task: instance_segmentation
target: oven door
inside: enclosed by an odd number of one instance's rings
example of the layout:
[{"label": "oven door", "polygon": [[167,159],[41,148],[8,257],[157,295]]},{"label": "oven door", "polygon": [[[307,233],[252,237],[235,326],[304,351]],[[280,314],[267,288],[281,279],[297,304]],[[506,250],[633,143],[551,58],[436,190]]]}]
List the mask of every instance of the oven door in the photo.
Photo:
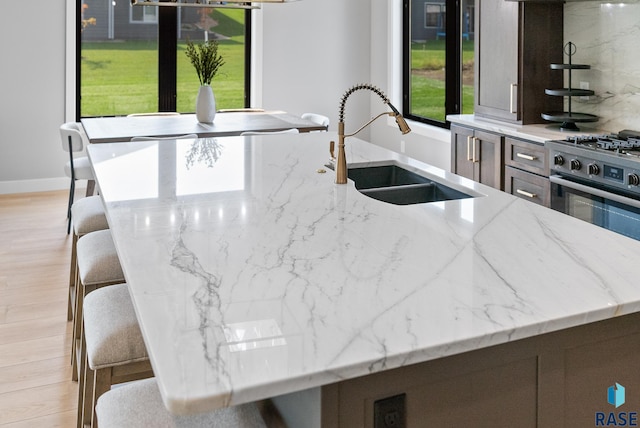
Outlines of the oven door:
[{"label": "oven door", "polygon": [[570,180],[558,175],[554,175],[550,177],[551,187],[551,208],[609,230],[619,233],[640,241],[640,201],[614,193]]}]

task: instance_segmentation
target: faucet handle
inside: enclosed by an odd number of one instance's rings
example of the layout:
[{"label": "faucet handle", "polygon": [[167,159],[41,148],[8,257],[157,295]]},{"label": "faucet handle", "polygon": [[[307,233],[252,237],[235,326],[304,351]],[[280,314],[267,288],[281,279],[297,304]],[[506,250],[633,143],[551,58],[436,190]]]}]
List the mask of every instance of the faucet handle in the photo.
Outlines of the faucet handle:
[{"label": "faucet handle", "polygon": [[330,155],[331,160],[336,160],[334,151],[335,147],[335,141],[331,140],[329,145],[329,149]]}]

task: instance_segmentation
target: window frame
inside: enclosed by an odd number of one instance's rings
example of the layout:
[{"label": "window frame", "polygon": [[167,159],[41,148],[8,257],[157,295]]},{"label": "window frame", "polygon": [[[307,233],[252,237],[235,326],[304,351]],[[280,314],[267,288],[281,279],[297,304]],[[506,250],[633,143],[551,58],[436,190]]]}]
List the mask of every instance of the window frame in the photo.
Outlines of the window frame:
[{"label": "window frame", "polygon": [[[132,24],[154,24],[158,26],[158,111],[176,111],[177,92],[176,88],[177,68],[177,38],[180,15],[178,8],[170,7],[156,7],[158,10],[156,22],[149,22],[133,21]],[[81,85],[82,81],[81,70],[82,42],[82,8],[83,0],[70,0],[75,9],[75,105],[74,120],[78,122],[82,119],[81,108]],[[244,61],[244,108],[249,107],[251,98],[252,18],[251,10],[245,10],[245,38]],[[131,12],[129,16],[131,21]]]},{"label": "window frame", "polygon": [[[445,14],[445,34],[453,34],[455,37],[446,37],[445,46],[445,116],[453,114],[460,114],[462,105],[462,9],[461,2],[457,0],[445,0],[444,6],[445,10],[454,12]],[[411,32],[411,5],[413,0],[403,0],[402,35],[402,96],[403,116],[414,121],[450,130],[451,123],[447,119],[443,122],[434,119],[416,115],[411,112],[411,45],[412,41]],[[423,9],[424,19],[426,19],[426,9]],[[430,1],[424,1],[425,7]]]},{"label": "window frame", "polygon": [[136,25],[143,24],[141,25],[148,24],[158,24],[158,17],[159,15],[158,6],[144,6],[138,7],[142,9],[142,16],[145,17],[145,11],[149,9],[154,8],[155,9],[154,20],[137,20],[133,18],[134,12],[134,6],[131,4],[129,4],[129,23]]}]

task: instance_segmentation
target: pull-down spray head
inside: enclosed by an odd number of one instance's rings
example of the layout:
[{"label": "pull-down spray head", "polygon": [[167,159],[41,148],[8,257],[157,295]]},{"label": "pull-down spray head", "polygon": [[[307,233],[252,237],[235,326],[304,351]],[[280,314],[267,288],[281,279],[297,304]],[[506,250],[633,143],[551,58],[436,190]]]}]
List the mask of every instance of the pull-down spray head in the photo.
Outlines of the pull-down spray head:
[{"label": "pull-down spray head", "polygon": [[399,128],[399,129],[403,135],[408,133],[412,131],[411,130],[406,121],[404,118],[394,106],[389,102],[387,102],[388,105],[392,110],[394,114],[395,118],[395,120]]},{"label": "pull-down spray head", "polygon": [[[345,184],[347,181],[347,175],[346,158],[344,146],[344,141],[345,137],[351,136],[355,135],[366,127],[378,118],[384,115],[394,116],[397,124],[402,134],[408,134],[411,130],[403,117],[395,107],[391,104],[389,100],[380,89],[370,84],[360,84],[354,86],[346,91],[341,100],[339,112],[338,135],[338,154],[336,166],[336,184]],[[344,129],[344,115],[345,105],[348,98],[354,91],[366,89],[375,93],[380,96],[384,103],[388,105],[392,111],[388,112],[384,112],[378,115],[366,123],[356,131],[345,136]]]}]

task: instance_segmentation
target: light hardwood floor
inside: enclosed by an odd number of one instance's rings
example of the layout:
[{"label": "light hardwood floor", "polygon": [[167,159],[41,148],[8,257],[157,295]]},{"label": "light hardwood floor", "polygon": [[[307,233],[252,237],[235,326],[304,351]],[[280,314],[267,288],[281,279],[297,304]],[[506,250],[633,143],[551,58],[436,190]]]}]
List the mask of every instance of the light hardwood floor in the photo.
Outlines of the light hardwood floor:
[{"label": "light hardwood floor", "polygon": [[[39,428],[76,427],[78,383],[71,381],[71,361],[70,348],[71,322],[67,322],[67,307],[71,236],[66,234],[66,216],[67,191],[11,195],[0,195],[0,428]],[[270,428],[287,428],[282,419],[269,401],[259,403],[266,423]],[[85,189],[80,189],[75,196],[81,198]]]},{"label": "light hardwood floor", "polygon": [[71,323],[66,321],[71,237],[66,234],[66,214],[67,191],[11,195],[0,195],[0,427],[70,427],[76,425],[77,383],[71,381],[70,348]]}]

